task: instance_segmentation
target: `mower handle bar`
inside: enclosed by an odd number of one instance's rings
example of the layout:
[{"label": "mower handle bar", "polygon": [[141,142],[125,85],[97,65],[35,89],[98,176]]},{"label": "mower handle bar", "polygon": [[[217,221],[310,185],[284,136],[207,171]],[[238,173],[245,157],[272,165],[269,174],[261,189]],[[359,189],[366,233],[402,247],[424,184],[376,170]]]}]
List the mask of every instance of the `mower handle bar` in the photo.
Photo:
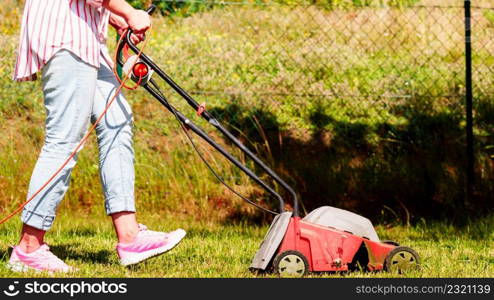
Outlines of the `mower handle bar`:
[{"label": "mower handle bar", "polygon": [[146,11],[149,15],[152,15],[156,9],[157,8],[156,5],[152,4],[150,6]]},{"label": "mower handle bar", "polygon": [[[290,193],[293,200],[293,216],[299,216],[298,197],[294,190],[284,180],[253,153],[229,131],[224,127],[205,109],[200,116],[216,128],[259,166],[278,183]],[[197,111],[201,106],[184,90],[176,83],[163,71],[132,42],[131,36],[133,32],[130,28],[124,38],[124,43],[118,46],[118,51],[121,51],[125,43],[136,53],[141,53],[140,59],[150,66],[159,76],[181,96],[185,99],[192,108]],[[195,129],[194,132],[203,138],[211,145],[218,150],[227,158],[264,188],[276,197],[280,203],[280,211],[284,213],[284,202],[281,196],[266,184],[256,175],[228,153],[213,141],[207,138],[203,132],[198,133]],[[156,10],[156,5],[152,5],[146,10],[150,15]],[[185,117],[179,119],[183,122],[191,123]],[[119,64],[123,64],[118,54],[117,59]],[[174,110],[174,108],[165,105],[165,108]],[[160,98],[156,93],[152,93],[156,98]]]}]

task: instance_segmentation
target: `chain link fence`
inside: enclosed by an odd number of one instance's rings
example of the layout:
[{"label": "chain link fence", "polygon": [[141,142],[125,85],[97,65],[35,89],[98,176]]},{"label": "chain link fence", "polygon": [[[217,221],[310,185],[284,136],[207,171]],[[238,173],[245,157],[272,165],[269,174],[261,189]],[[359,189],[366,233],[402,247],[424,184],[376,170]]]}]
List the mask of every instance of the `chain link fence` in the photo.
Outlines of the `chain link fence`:
[{"label": "chain link fence", "polygon": [[[331,1],[324,4],[302,4],[267,2],[233,2],[201,0],[165,0],[168,17],[161,26],[168,26],[170,35],[161,50],[152,52],[157,60],[170,62],[168,69],[192,94],[199,95],[214,106],[232,105],[250,109],[259,108],[273,113],[284,128],[332,129],[323,123],[310,121],[315,112],[356,122],[404,124],[403,107],[412,107],[439,112],[450,110],[463,113],[465,89],[465,25],[463,1],[419,1],[414,5],[385,6],[365,5],[340,8]],[[487,98],[494,93],[493,65],[494,61],[494,8],[474,6],[472,14],[473,32],[474,89],[476,98]]]},{"label": "chain link fence", "polygon": [[474,6],[472,9],[472,38],[473,60],[473,83],[476,96],[492,96],[494,84],[493,80],[494,68],[494,7],[478,7]]},{"label": "chain link fence", "polygon": [[[263,144],[261,153],[273,153],[268,157],[285,178],[290,178],[305,199],[324,205],[328,198],[337,199],[350,208],[361,199],[381,205],[414,207],[419,211],[432,203],[447,203],[455,205],[465,199],[465,161],[473,161],[466,155],[465,123],[465,16],[464,1],[412,1],[414,5],[366,5],[339,7],[327,3],[303,4],[267,2],[262,3],[191,1],[167,1],[169,16],[154,24],[166,28],[167,35],[152,52],[156,61],[163,62],[168,73],[201,102],[206,101],[210,110],[234,129],[240,128],[242,138]],[[493,149],[494,139],[491,117],[494,111],[491,98],[494,93],[494,5],[472,3],[472,31],[474,108],[477,172],[479,188],[486,197],[494,188],[491,184],[494,174],[487,149]],[[401,199],[399,204],[387,204],[386,199]],[[314,169],[313,162],[323,167]],[[311,157],[317,157],[316,161],[309,162]]]},{"label": "chain link fence", "polygon": [[[465,61],[464,54],[464,14],[463,1],[454,1],[448,6],[435,5],[354,7],[350,8],[329,8],[322,5],[299,5],[293,4],[195,1],[170,1],[169,6],[174,7],[173,22],[185,22],[193,32],[197,31],[203,41],[201,53],[203,61],[214,61],[223,67],[221,76],[228,79],[223,85],[203,83],[193,88],[193,92],[200,94],[249,95],[275,96],[322,97],[330,99],[346,97],[398,98],[420,96],[445,97],[456,97],[463,94]],[[494,23],[494,8],[473,7],[473,21],[474,77],[476,92],[491,94],[493,85],[492,74]]]}]

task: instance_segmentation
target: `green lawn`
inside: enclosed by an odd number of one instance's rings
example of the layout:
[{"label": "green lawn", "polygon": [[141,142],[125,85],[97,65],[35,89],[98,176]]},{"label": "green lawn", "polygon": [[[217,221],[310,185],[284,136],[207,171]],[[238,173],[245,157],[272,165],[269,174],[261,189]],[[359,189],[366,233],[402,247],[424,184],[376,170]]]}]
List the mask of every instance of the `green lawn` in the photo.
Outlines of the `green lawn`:
[{"label": "green lawn", "polygon": [[[464,140],[463,58],[463,10],[442,8],[327,10],[318,7],[232,6],[211,9],[185,17],[153,18],[153,28],[146,52],[175,79],[238,133],[250,147],[293,184],[306,205],[321,203],[365,212],[382,209],[383,215],[365,215],[371,219],[405,224],[408,220],[415,225],[378,225],[379,236],[414,248],[422,258],[422,271],[405,275],[411,277],[494,277],[494,216],[472,220],[464,226],[422,220],[421,209],[452,218],[447,211],[465,212],[456,206],[463,193]],[[247,269],[269,225],[264,223],[231,223],[232,216],[245,215],[254,219],[257,212],[222,187],[208,171],[177,129],[175,119],[142,90],[127,93],[135,115],[136,195],[141,211],[140,220],[154,230],[171,230],[182,226],[189,234],[180,246],[169,253],[132,268],[119,267],[114,247],[115,239],[111,223],[102,213],[102,200],[94,135],[80,154],[71,185],[55,225],[47,240],[55,253],[79,270],[76,277],[254,277]],[[5,216],[24,201],[30,175],[43,140],[44,109],[39,82],[18,84],[11,81],[22,8],[17,0],[7,0],[0,10],[0,108],[0,215]],[[494,56],[490,47],[494,29],[494,18],[489,10],[474,10],[475,37],[473,41],[476,91],[475,132],[478,163],[478,212],[484,207],[492,209],[493,166],[488,149],[494,144],[492,116],[493,110],[494,79],[491,69]],[[202,147],[203,152],[223,177],[240,192],[266,205],[269,200],[262,191],[208,147]],[[18,277],[3,266],[8,259],[8,246],[17,242],[20,220],[16,217],[0,227],[0,277]],[[387,273],[325,274],[321,276],[390,277]],[[188,114],[194,114],[181,100],[170,96],[173,104]],[[112,30],[110,44],[115,43]],[[30,277],[44,274],[25,274]]]},{"label": "green lawn", "polygon": [[[63,215],[62,211],[60,216],[47,239],[53,252],[80,270],[72,277],[251,277],[256,276],[248,270],[251,260],[267,229],[267,225],[263,226],[248,224],[220,224],[206,220],[194,220],[189,217],[175,217],[148,213],[144,213],[138,218],[152,229],[166,231],[181,227],[187,230],[187,236],[179,246],[167,254],[153,258],[139,265],[128,268],[119,266],[115,250],[115,239],[110,220],[100,214],[83,215],[85,214]],[[400,226],[388,227],[378,226],[377,229],[381,239],[391,239],[416,249],[423,261],[421,271],[406,274],[406,277],[494,277],[494,249],[492,227],[494,219],[474,221],[470,226],[460,229],[442,224],[420,224],[413,227]],[[6,269],[5,264],[8,258],[8,245],[16,243],[20,220],[16,218],[0,228],[0,248],[2,259],[0,270],[0,277],[43,277],[47,274],[17,274]],[[356,272],[343,274],[314,274],[310,276],[339,277],[387,277],[400,276],[387,273],[373,273]]]}]

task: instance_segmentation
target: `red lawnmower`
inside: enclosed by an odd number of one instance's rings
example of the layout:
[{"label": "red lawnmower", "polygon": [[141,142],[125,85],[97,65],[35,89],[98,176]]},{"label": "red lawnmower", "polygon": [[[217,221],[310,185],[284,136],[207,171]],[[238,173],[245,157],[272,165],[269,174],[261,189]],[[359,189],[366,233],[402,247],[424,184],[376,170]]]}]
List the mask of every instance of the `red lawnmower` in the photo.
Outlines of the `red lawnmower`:
[{"label": "red lawnmower", "polygon": [[370,221],[363,217],[348,211],[328,206],[324,206],[313,211],[302,219],[296,215],[296,211],[292,212],[284,212],[276,216],[251,265],[251,269],[258,270],[273,270],[281,275],[294,276],[301,276],[309,272],[345,271],[358,269],[372,271],[384,270],[401,274],[409,270],[417,269],[419,265],[419,256],[413,249],[401,246],[394,242],[388,241],[380,241]]},{"label": "red lawnmower", "polygon": [[[145,89],[177,118],[192,145],[206,165],[225,186],[241,198],[260,209],[276,215],[270,228],[252,262],[250,269],[254,271],[273,271],[283,276],[302,276],[310,272],[345,271],[359,269],[372,271],[383,270],[399,273],[418,268],[419,262],[418,254],[412,249],[390,241],[380,241],[371,222],[367,219],[351,212],[328,206],[321,207],[313,211],[303,218],[300,218],[297,194],[290,186],[246,147],[215,118],[206,110],[204,104],[199,104],[138,48],[130,41],[132,32],[128,31],[126,35],[117,46],[118,53],[122,53],[123,48],[130,48],[136,55],[128,58],[126,62],[118,55],[117,63],[131,78]],[[189,135],[189,129],[209,144],[279,201],[280,214],[267,209],[241,195],[225,183],[204,158]],[[276,182],[290,193],[293,203],[293,211],[285,211],[285,202],[282,196],[210,137],[199,127],[170,104],[152,77],[155,73],[173,89],[203,118],[251,159]],[[147,12],[152,13],[155,7],[151,7]]]}]

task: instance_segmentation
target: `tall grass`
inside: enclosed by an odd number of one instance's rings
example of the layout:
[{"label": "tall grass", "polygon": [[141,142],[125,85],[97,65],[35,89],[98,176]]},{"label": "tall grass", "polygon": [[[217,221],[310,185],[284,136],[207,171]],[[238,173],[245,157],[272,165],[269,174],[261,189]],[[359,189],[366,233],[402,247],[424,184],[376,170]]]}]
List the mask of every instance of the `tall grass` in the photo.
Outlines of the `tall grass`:
[{"label": "tall grass", "polygon": [[[388,7],[330,10],[316,6],[278,6],[234,5],[213,7],[187,16],[155,17],[146,52],[178,82],[235,131],[250,147],[254,148],[301,193],[308,209],[321,205],[338,205],[366,214],[380,214],[385,221],[394,218],[391,211],[401,218],[419,219],[421,212],[452,212],[463,195],[463,143],[461,134],[463,127],[463,13],[461,8],[417,8],[407,9]],[[146,209],[224,219],[240,215],[256,216],[256,212],[219,185],[187,144],[175,120],[143,91],[125,93],[133,106],[135,118],[136,186],[138,207]],[[15,83],[10,80],[14,62],[22,1],[9,0],[1,7],[0,72],[0,131],[0,211],[4,214],[23,201],[30,174],[43,140],[44,113],[39,83]],[[488,117],[492,107],[493,78],[491,74],[493,24],[482,9],[475,12],[476,37],[474,41],[476,69],[477,115],[476,134],[482,137],[480,147],[491,144],[492,123]],[[80,156],[63,209],[90,211],[103,202],[98,176],[95,141],[91,139]],[[237,189],[266,205],[271,205],[267,196],[204,144],[201,149],[223,176]],[[481,183],[480,200],[472,207],[493,208],[489,201],[493,170],[488,151],[478,147],[478,174]],[[192,119],[205,126],[184,103],[163,86],[166,93],[178,108],[191,112]]]}]

